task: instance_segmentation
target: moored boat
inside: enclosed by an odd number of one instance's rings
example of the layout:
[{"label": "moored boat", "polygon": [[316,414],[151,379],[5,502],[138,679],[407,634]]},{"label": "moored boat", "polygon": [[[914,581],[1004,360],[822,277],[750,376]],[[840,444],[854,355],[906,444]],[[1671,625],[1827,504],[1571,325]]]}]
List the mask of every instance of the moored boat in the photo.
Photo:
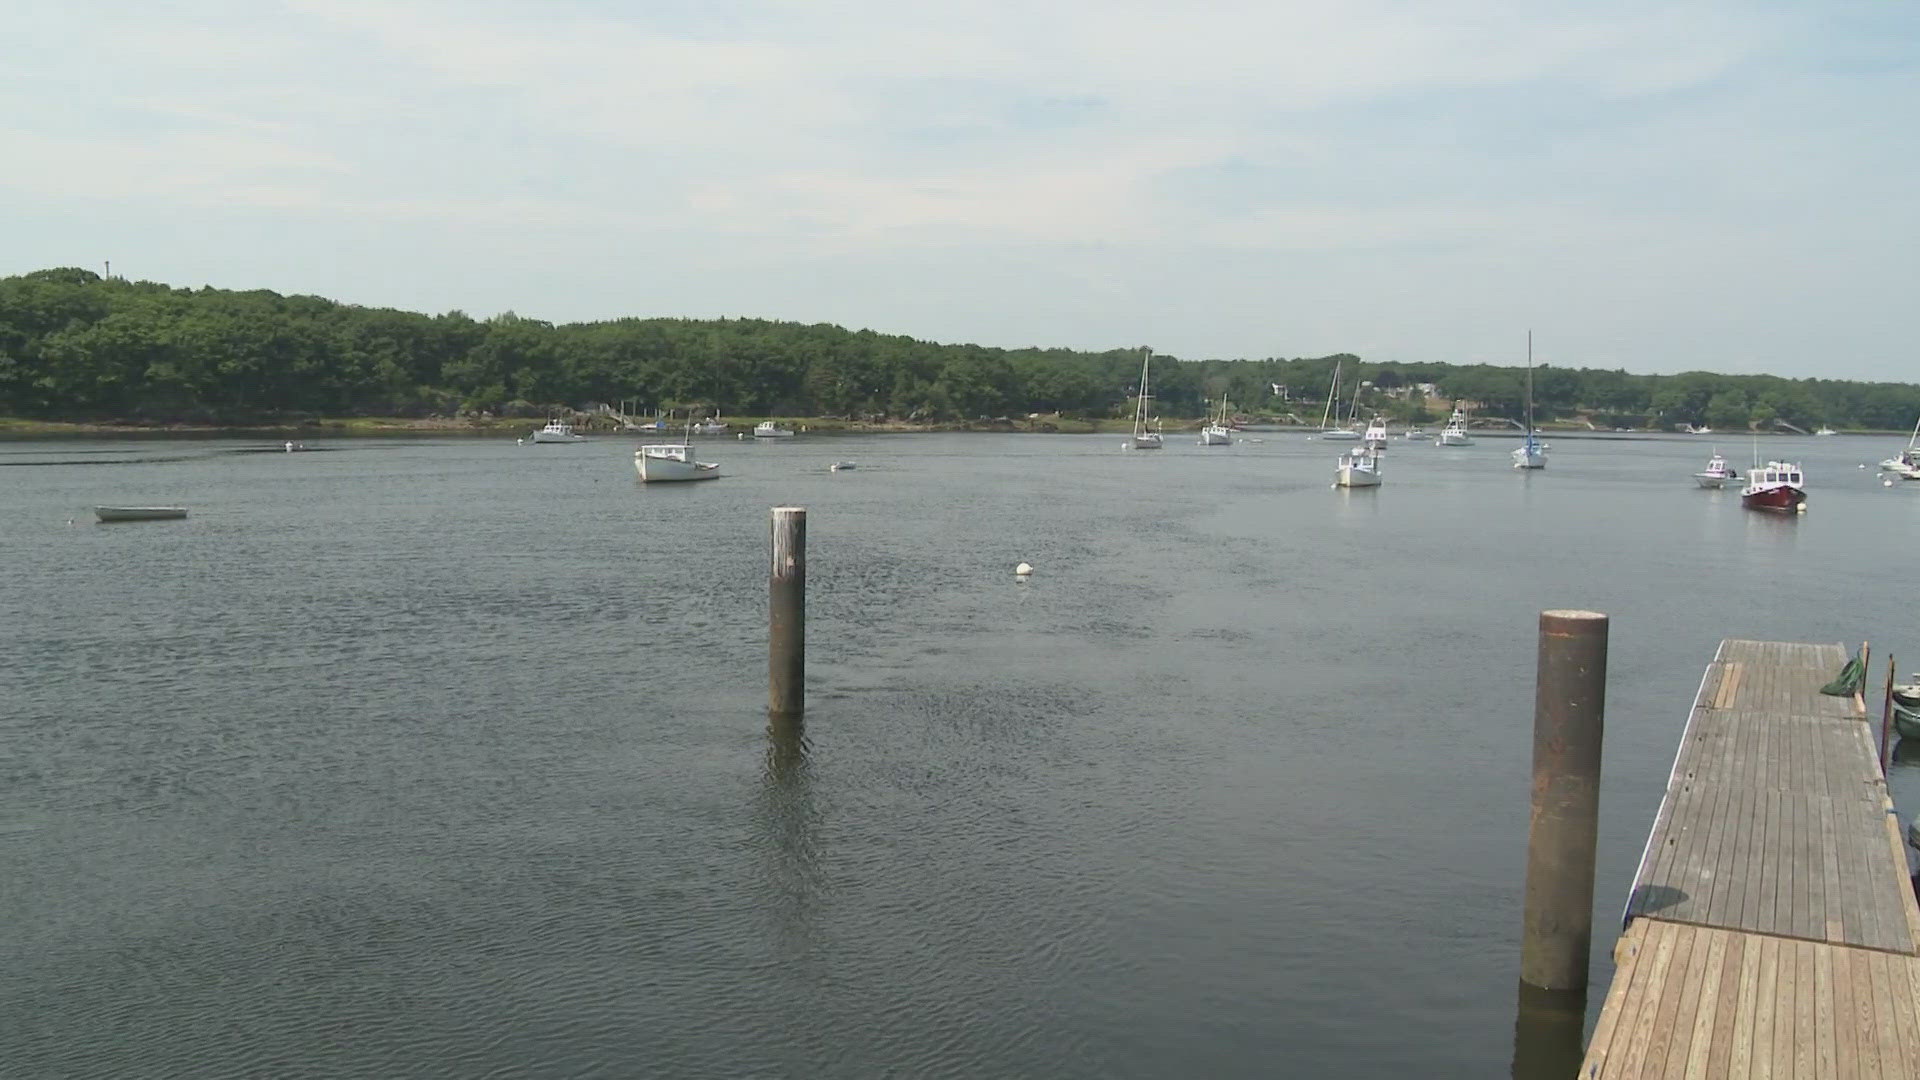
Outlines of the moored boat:
[{"label": "moored boat", "polygon": [[635,454],[635,467],[642,482],[687,481],[717,478],[720,474],[719,465],[715,463],[704,463],[694,460],[688,443],[643,445]]},{"label": "moored boat", "polygon": [[1792,513],[1804,512],[1807,501],[1804,474],[1799,464],[1770,461],[1763,466],[1756,466],[1748,470],[1747,483],[1741,494],[1742,505],[1750,509]]},{"label": "moored boat", "polygon": [[690,433],[702,435],[713,435],[726,434],[729,430],[729,425],[717,417],[710,418],[692,423],[689,429]]},{"label": "moored boat", "polygon": [[571,425],[558,419],[551,419],[544,427],[532,433],[531,439],[535,444],[552,443],[570,443],[588,441],[585,437],[574,432]]},{"label": "moored boat", "polygon": [[99,522],[110,522],[177,519],[187,518],[188,511],[181,507],[146,506],[142,507],[110,506],[96,506],[94,510]]},{"label": "moored boat", "polygon": [[1224,395],[1217,416],[1201,429],[1199,446],[1231,445],[1234,428],[1229,418],[1229,405]]},{"label": "moored boat", "polygon": [[1383,418],[1376,415],[1369,423],[1363,436],[1363,441],[1366,446],[1376,448],[1384,447],[1388,438],[1387,426]]},{"label": "moored boat", "polygon": [[1469,446],[1473,441],[1466,431],[1466,415],[1462,410],[1456,407],[1453,411],[1449,420],[1436,441],[1437,446]]},{"label": "moored boat", "polygon": [[1128,449],[1141,450],[1163,448],[1163,442],[1161,434],[1149,426],[1146,410],[1146,402],[1150,400],[1149,385],[1151,347],[1143,353],[1143,364],[1136,402],[1136,409],[1132,434],[1123,445]]},{"label": "moored boat", "polygon": [[1379,487],[1382,480],[1381,463],[1382,455],[1377,447],[1358,446],[1339,457],[1335,478],[1335,487]]},{"label": "moored boat", "polygon": [[1525,416],[1525,432],[1522,445],[1511,452],[1514,467],[1521,469],[1544,469],[1546,465],[1546,448],[1539,438],[1534,426],[1533,405],[1533,389],[1531,332],[1528,333],[1528,345]]},{"label": "moored boat", "polygon": [[1729,465],[1726,459],[1716,451],[1703,471],[1695,473],[1693,477],[1699,487],[1717,489],[1740,479],[1739,473]]},{"label": "moored boat", "polygon": [[772,419],[758,423],[752,431],[755,438],[786,438],[795,436],[795,431],[779,427]]}]

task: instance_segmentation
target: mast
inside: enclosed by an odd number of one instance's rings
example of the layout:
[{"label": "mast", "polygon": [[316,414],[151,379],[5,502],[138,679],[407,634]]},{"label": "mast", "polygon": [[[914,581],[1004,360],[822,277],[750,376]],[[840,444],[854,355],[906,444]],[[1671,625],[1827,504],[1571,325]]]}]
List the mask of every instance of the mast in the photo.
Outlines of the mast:
[{"label": "mast", "polygon": [[1136,438],[1144,431],[1144,416],[1145,402],[1148,397],[1148,381],[1151,352],[1151,347],[1144,347],[1143,352],[1143,365],[1136,405],[1136,413],[1134,431]]},{"label": "mast", "polygon": [[1526,432],[1529,446],[1532,442],[1534,429],[1533,410],[1533,371],[1531,330],[1527,336],[1527,372],[1526,395]]},{"label": "mast", "polygon": [[1336,398],[1341,362],[1337,360],[1335,369],[1329,391],[1327,402],[1323,411],[1322,430],[1328,429],[1331,416],[1331,409]]}]

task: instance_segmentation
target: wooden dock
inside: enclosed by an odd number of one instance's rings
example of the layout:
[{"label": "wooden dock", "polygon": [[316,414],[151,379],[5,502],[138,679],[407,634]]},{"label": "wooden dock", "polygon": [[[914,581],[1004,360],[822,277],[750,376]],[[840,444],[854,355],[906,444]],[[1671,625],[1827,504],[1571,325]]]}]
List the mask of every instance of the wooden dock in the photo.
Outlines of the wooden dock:
[{"label": "wooden dock", "polygon": [[1625,929],[1615,949],[1616,972],[1579,1075],[1588,1080],[1653,1077],[1920,1078],[1920,916],[1870,724],[1860,699],[1819,695],[1848,659],[1842,646],[1725,640],[1701,683],[1627,906]]}]

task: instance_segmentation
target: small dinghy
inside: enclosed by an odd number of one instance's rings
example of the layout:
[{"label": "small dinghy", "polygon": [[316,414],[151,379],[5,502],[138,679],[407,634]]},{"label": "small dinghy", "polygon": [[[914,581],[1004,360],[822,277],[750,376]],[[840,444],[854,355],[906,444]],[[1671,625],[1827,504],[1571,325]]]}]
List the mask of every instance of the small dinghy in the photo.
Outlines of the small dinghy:
[{"label": "small dinghy", "polygon": [[857,467],[855,462],[849,461],[841,461],[830,465],[830,471],[834,472],[854,470]]},{"label": "small dinghy", "polygon": [[95,506],[95,513],[100,522],[118,522],[151,520],[182,519],[187,517],[188,511],[180,507],[125,507]]}]

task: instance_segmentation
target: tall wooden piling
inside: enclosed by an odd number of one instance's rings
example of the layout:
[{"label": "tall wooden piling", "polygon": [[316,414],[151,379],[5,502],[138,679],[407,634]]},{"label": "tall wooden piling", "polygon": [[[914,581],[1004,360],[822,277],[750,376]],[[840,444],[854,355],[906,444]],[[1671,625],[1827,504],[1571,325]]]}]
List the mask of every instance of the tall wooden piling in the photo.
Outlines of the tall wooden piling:
[{"label": "tall wooden piling", "polygon": [[1531,812],[1525,892],[1521,982],[1547,991],[1585,991],[1591,938],[1609,617],[1592,611],[1542,611],[1539,621]]},{"label": "tall wooden piling", "polygon": [[769,584],[769,714],[777,718],[798,718],[804,711],[806,536],[806,510],[801,507],[776,507],[771,509],[771,562]]}]

